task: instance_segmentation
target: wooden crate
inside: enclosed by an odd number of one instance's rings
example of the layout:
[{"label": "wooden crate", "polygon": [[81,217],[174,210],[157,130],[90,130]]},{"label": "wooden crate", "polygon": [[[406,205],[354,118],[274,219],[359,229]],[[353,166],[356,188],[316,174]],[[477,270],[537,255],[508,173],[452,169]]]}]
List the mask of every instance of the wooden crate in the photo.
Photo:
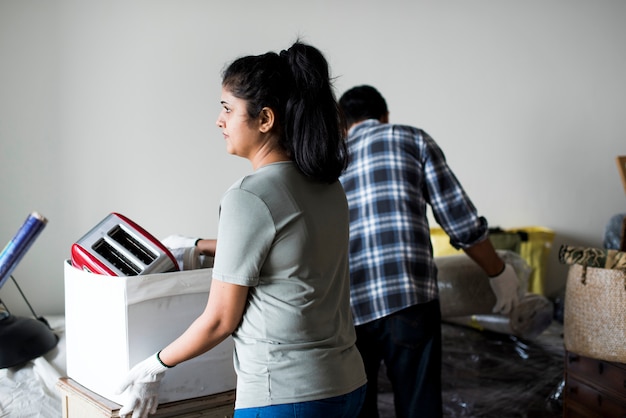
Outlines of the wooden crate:
[{"label": "wooden crate", "polygon": [[[62,394],[62,418],[118,418],[121,405],[111,401],[85,388],[70,378],[64,377],[59,379],[57,387]],[[157,418],[175,417],[190,418],[233,418],[234,412],[235,390],[229,391],[207,396],[167,403],[160,405],[155,414],[150,416]]]}]

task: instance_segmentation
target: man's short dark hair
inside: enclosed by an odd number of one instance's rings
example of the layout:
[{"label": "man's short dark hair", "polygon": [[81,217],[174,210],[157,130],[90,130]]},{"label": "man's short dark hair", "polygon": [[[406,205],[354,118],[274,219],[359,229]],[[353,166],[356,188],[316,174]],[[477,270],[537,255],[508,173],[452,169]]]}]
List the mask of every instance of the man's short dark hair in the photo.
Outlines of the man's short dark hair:
[{"label": "man's short dark hair", "polygon": [[387,114],[388,110],[386,102],[382,95],[373,87],[368,85],[361,85],[352,88],[345,92],[341,97],[339,101],[339,105],[344,115],[348,126],[367,119],[379,119]]}]

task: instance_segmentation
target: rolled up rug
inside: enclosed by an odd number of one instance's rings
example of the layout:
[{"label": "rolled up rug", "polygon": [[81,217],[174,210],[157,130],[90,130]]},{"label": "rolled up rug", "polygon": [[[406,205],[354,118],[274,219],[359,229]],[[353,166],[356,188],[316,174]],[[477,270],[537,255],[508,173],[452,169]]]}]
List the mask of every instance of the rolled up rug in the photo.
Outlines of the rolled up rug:
[{"label": "rolled up rug", "polygon": [[517,273],[520,284],[520,303],[507,315],[493,314],[492,310],[497,300],[489,285],[489,278],[483,270],[472,260],[464,254],[439,257],[434,258],[438,268],[438,282],[442,317],[443,321],[471,327],[480,330],[486,330],[511,335],[531,341],[545,331],[552,322],[554,309],[552,303],[542,295],[527,292],[528,280],[532,270],[525,260],[515,252],[504,250],[497,250],[498,254],[507,264],[511,264]]},{"label": "rolled up rug", "polygon": [[[492,314],[492,310],[496,302],[496,298],[490,286],[487,274],[472,260],[466,254],[458,254],[448,256],[434,257],[438,270],[438,287],[442,318],[458,317],[482,314]],[[498,255],[508,264],[512,265],[517,274],[520,285],[520,300],[525,295],[528,284],[528,279],[532,270],[521,256],[514,252],[506,250],[497,250]]]},{"label": "rolled up rug", "polygon": [[515,336],[525,340],[532,340],[539,336],[549,327],[552,322],[554,313],[554,307],[551,301],[541,295],[531,293],[527,293],[520,301],[518,305],[507,315],[491,314],[484,314],[445,318],[444,321],[447,322],[471,327],[482,331],[486,330]]}]

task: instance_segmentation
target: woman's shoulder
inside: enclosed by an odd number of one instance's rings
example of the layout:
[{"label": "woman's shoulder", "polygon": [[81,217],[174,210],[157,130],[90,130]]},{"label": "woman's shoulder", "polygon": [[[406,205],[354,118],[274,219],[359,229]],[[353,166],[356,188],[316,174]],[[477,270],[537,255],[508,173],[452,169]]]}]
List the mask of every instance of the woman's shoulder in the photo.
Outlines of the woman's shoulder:
[{"label": "woman's shoulder", "polygon": [[280,162],[266,165],[249,174],[243,176],[233,183],[226,192],[241,191],[250,193],[256,195],[263,195],[279,189],[278,184],[289,182],[291,178],[302,176],[293,162]]}]

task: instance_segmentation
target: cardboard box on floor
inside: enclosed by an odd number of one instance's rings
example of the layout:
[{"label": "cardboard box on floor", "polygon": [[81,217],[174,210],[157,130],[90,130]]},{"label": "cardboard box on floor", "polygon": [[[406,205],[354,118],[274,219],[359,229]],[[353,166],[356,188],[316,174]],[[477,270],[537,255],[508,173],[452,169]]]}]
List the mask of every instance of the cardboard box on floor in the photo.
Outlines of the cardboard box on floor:
[{"label": "cardboard box on floor", "polygon": [[[65,324],[68,376],[86,388],[119,404],[123,404],[125,398],[116,392],[127,373],[134,365],[163,348],[181,334],[205,308],[212,278],[212,268],[126,277],[113,277],[94,274],[75,268],[67,259],[64,266],[65,292]],[[183,400],[222,392],[236,388],[236,379],[233,364],[233,341],[230,337],[213,349],[199,357],[180,364],[168,371],[160,384],[159,403]]]}]

